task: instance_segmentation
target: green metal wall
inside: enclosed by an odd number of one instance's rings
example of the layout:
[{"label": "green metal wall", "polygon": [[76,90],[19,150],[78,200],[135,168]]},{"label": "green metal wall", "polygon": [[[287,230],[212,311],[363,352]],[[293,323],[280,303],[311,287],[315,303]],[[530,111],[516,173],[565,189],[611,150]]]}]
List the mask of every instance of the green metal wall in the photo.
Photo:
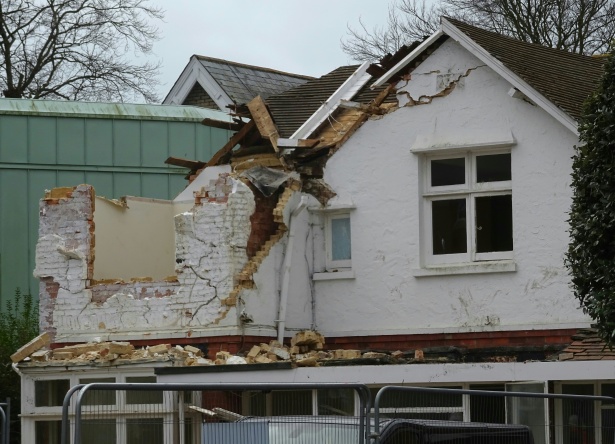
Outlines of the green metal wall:
[{"label": "green metal wall", "polygon": [[184,122],[178,121],[101,118],[58,116],[0,115],[0,306],[3,310],[7,299],[13,299],[15,288],[20,287],[22,292],[38,296],[38,281],[32,277],[38,233],[38,203],[45,190],[60,186],[73,186],[83,183],[94,185],[97,195],[113,198],[129,195],[165,199],[172,199],[188,184],[184,178],[186,171],[165,165],[164,161],[170,156],[207,161],[230,137],[230,131],[204,126],[197,121]]}]

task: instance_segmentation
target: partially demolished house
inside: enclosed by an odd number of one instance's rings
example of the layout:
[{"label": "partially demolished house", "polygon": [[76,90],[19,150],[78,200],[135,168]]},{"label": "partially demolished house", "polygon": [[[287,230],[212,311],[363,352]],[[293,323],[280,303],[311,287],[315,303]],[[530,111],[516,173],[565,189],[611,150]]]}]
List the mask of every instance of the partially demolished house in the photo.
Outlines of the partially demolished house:
[{"label": "partially demolished house", "polygon": [[[581,106],[602,74],[602,60],[524,43],[443,17],[440,31],[375,65],[344,67],[266,100],[258,97],[237,109],[236,134],[201,168],[192,172],[190,186],[173,201],[143,202],[130,196],[119,202],[102,201],[88,185],[50,191],[41,202],[36,274],[41,281],[41,327],[57,352],[42,352],[18,364],[25,392],[60,382],[66,387],[99,377],[122,382],[137,378],[169,382],[244,382],[247,373],[229,371],[228,359],[250,365],[250,382],[358,382],[376,386],[399,383],[481,389],[593,394],[611,393],[615,387],[613,353],[597,350],[590,323],[573,298],[562,258],[568,242],[566,219],[571,200],[570,172]],[[25,396],[23,430],[33,443],[37,411],[45,410],[50,428],[60,411],[36,405],[34,397]],[[566,442],[562,428],[537,427],[533,431],[536,442]],[[532,411],[556,426],[566,423],[561,407],[551,411],[545,404]],[[147,348],[134,357],[111,352],[114,341]],[[468,397],[459,398],[459,405],[447,407],[467,419],[472,411]],[[66,346],[90,342],[89,352],[66,354]],[[599,431],[606,414],[597,405],[591,419]],[[269,370],[279,360],[290,364]]]}]

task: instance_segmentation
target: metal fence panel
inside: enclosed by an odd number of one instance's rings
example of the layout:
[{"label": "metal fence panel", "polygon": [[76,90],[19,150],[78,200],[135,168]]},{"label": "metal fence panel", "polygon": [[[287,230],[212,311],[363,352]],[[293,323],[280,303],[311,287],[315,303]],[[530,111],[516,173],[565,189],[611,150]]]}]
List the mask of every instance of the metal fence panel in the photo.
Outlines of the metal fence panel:
[{"label": "metal fence panel", "polygon": [[[434,442],[445,444],[546,444],[612,444],[614,440],[615,399],[611,397],[540,393],[528,391],[509,391],[513,389],[545,390],[545,382],[520,385],[501,385],[499,390],[470,390],[439,388],[388,386],[382,388],[375,393],[373,414],[374,431],[372,436],[376,442],[391,444],[421,443]],[[601,418],[596,418],[596,412],[602,412]]]},{"label": "metal fence panel", "polygon": [[138,382],[121,384],[98,381],[78,385],[69,390],[64,399],[62,414],[61,443],[163,444],[172,443],[189,444],[208,443],[234,443],[305,444],[329,442],[344,444],[364,443],[367,434],[365,424],[370,405],[370,393],[366,386],[358,384],[167,384]]}]

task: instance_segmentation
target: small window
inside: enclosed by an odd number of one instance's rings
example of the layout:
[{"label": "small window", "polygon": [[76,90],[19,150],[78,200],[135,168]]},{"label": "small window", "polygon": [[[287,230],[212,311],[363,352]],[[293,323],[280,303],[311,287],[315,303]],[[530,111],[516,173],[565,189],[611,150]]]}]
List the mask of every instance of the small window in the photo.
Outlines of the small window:
[{"label": "small window", "polygon": [[35,381],[35,407],[47,407],[62,406],[63,404],[64,398],[69,389],[70,384],[68,379],[61,379],[57,380],[41,380]]},{"label": "small window", "polygon": [[61,430],[62,420],[55,420],[53,421],[35,421],[35,444],[60,444],[61,440]]},{"label": "small window", "polygon": [[[163,391],[146,391],[126,390],[126,404],[163,404]],[[126,383],[156,383],[156,376],[142,376],[140,377],[126,377]]]},{"label": "small window", "polygon": [[[116,405],[116,392],[113,390],[88,390],[85,394],[81,405]],[[114,383],[116,378],[85,378],[79,380],[79,384],[102,383]]]},{"label": "small window", "polygon": [[344,214],[332,214],[327,216],[327,227],[326,231],[327,245],[327,269],[331,270],[343,268],[351,268],[351,261],[352,257],[351,246],[351,228],[350,215],[346,213]]},{"label": "small window", "polygon": [[126,431],[127,443],[137,443],[141,442],[151,444],[164,444],[163,422],[163,418],[130,418],[126,420]]},{"label": "small window", "polygon": [[87,442],[89,444],[116,444],[117,440],[116,425],[116,418],[107,418],[105,419],[90,419],[82,421],[82,428],[81,430],[82,442]]}]

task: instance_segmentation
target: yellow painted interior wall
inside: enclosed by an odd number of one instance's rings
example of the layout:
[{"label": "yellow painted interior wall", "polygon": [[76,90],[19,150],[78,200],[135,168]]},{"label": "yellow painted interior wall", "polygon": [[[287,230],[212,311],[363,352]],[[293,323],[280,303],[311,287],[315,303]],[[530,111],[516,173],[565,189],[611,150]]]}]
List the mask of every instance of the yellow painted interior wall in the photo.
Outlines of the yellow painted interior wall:
[{"label": "yellow painted interior wall", "polygon": [[126,197],[127,208],[109,200],[97,196],[95,204],[94,218],[95,226],[95,249],[94,280],[113,279],[149,278],[159,280],[175,274],[175,242],[174,215],[189,210],[192,204],[175,204],[171,201],[133,197]]}]

